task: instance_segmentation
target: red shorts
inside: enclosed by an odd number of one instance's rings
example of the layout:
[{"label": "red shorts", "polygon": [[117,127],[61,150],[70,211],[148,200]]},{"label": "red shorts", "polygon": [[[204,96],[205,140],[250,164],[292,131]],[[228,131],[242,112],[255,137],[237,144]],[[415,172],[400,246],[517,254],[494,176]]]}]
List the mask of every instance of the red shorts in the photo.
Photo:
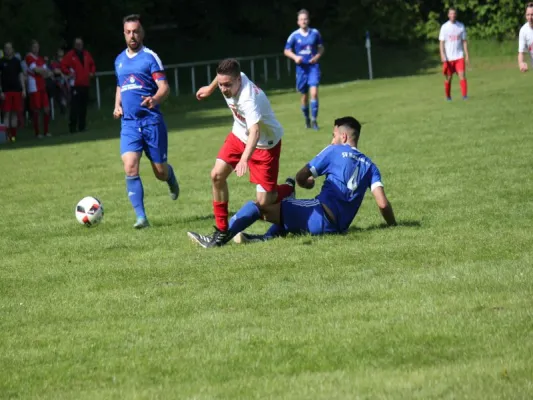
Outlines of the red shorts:
[{"label": "red shorts", "polygon": [[29,94],[30,98],[30,107],[32,111],[40,110],[45,108],[49,108],[49,99],[46,90],[39,90],[39,91],[32,93]]},{"label": "red shorts", "polygon": [[23,109],[23,105],[22,92],[5,92],[4,94],[5,98],[2,104],[2,110],[5,112],[13,112],[20,113]]},{"label": "red shorts", "polygon": [[461,73],[465,71],[465,63],[464,58],[463,58],[452,61],[448,61],[443,63],[443,74],[447,76],[453,75],[455,73]]},{"label": "red shorts", "polygon": [[[277,184],[279,169],[279,162],[281,150],[281,140],[277,145],[270,149],[255,149],[248,164],[250,175],[250,182],[260,185],[267,192],[275,192],[277,188]],[[228,164],[235,168],[240,160],[246,145],[234,134],[230,133],[227,137],[216,158],[222,160]]]}]

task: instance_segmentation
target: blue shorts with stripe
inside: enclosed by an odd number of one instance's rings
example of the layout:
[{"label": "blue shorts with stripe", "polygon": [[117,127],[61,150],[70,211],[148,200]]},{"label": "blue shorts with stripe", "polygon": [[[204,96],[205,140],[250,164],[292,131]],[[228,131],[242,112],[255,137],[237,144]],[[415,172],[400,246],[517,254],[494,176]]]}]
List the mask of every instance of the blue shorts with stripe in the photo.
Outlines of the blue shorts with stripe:
[{"label": "blue shorts with stripe", "polygon": [[121,155],[127,152],[145,153],[148,158],[155,163],[167,163],[168,136],[166,124],[162,118],[159,120],[123,120],[122,123],[120,141],[120,149]]},{"label": "blue shorts with stripe", "polygon": [[284,229],[289,233],[302,234],[308,233],[312,235],[320,235],[330,233],[338,233],[339,231],[336,225],[331,222],[327,216],[319,200],[315,199],[300,199],[286,198],[281,203],[281,216]]}]

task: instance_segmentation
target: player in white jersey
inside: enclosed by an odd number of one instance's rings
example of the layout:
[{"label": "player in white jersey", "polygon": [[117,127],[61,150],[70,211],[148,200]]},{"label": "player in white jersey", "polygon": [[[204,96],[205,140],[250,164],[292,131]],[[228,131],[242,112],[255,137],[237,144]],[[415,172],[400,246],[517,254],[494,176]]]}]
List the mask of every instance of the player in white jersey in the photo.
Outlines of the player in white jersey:
[{"label": "player in white jersey", "polygon": [[525,14],[527,22],[521,27],[519,34],[518,62],[518,65],[521,72],[528,72],[528,65],[524,58],[524,54],[529,53],[533,63],[533,2],[531,2],[526,5],[526,9]]},{"label": "player in white jersey", "polygon": [[202,238],[203,242],[212,240],[218,241],[228,234],[228,207],[229,195],[227,179],[234,169],[238,177],[244,176],[249,170],[251,182],[257,184],[257,203],[261,205],[269,205],[280,201],[294,192],[294,180],[290,179],[283,185],[277,185],[283,128],[276,118],[269,101],[264,92],[253,83],[241,70],[238,61],[234,59],[224,59],[217,65],[217,76],[210,85],[200,88],[196,96],[200,100],[209,96],[219,87],[234,117],[233,127],[219,152],[214,166],[211,172],[213,195],[213,206],[216,225],[215,232],[210,236],[204,236],[189,231],[189,236],[193,239]]},{"label": "player in white jersey", "polygon": [[445,93],[447,101],[451,101],[451,83],[453,74],[456,72],[460,80],[460,85],[463,99],[467,99],[467,83],[465,75],[465,62],[469,66],[469,56],[467,42],[466,28],[461,22],[457,21],[457,12],[454,8],[450,8],[448,12],[449,21],[442,25],[439,36],[440,46],[440,54],[443,65],[443,73],[445,76]]}]

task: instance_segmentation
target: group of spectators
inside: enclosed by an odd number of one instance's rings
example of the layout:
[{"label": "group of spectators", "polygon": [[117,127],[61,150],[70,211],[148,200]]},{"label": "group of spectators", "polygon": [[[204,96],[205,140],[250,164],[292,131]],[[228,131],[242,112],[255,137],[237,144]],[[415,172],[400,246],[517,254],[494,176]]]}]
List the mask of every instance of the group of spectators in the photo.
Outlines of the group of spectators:
[{"label": "group of spectators", "polygon": [[[57,50],[52,59],[41,55],[39,43],[35,40],[31,41],[30,50],[23,58],[14,48],[12,42],[6,42],[0,60],[0,87],[1,121],[6,129],[9,142],[16,142],[17,129],[24,127],[25,115],[32,121],[35,134],[38,139],[51,136],[49,129],[50,113],[50,105],[58,106],[60,113],[65,114],[68,108],[70,110],[68,128],[70,133],[81,132],[86,129],[86,120],[90,81],[96,70],[94,61],[90,53],[84,49],[84,44],[82,38],[76,38],[70,51],[66,52],[61,48]],[[42,131],[40,121],[42,115]]]}]

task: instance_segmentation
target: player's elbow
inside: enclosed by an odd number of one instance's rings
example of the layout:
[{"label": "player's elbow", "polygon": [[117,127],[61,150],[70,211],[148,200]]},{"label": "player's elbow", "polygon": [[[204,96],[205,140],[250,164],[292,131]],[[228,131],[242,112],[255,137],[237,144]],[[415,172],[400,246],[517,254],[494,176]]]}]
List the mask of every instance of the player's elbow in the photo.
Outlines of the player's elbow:
[{"label": "player's elbow", "polygon": [[381,199],[376,200],[378,208],[382,211],[384,211],[390,208],[390,202],[385,198]]}]

